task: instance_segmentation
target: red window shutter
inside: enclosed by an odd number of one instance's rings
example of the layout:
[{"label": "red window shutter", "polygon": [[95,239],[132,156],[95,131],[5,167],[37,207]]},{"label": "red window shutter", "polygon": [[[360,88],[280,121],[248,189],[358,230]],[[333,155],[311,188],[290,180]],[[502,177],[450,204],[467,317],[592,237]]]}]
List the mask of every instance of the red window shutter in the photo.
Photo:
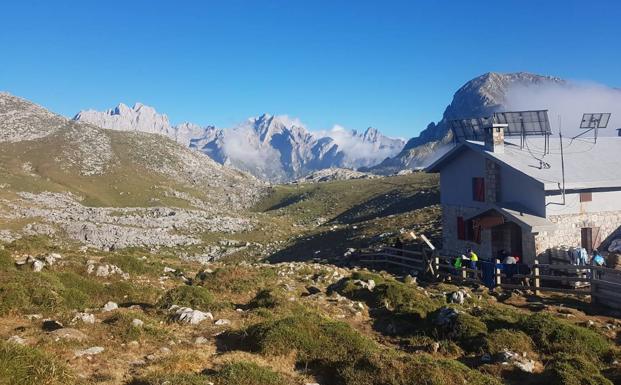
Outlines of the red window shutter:
[{"label": "red window shutter", "polygon": [[485,200],[485,187],[484,178],[478,177],[476,177],[472,179],[473,196],[473,200],[475,201],[484,202]]},{"label": "red window shutter", "polygon": [[458,218],[457,216],[457,235],[459,240],[466,240],[466,229],[465,222],[463,217],[459,216]]}]

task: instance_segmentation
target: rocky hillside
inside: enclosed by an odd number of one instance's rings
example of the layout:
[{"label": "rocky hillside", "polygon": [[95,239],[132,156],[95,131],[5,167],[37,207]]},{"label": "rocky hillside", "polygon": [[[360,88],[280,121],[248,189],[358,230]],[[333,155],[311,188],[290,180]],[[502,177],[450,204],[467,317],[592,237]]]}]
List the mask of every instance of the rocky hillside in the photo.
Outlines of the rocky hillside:
[{"label": "rocky hillside", "polygon": [[[203,155],[162,136],[138,132],[120,132],[103,129],[90,124],[68,120],[20,98],[5,93],[0,95],[0,198],[1,236],[6,239],[18,237],[22,234],[64,232],[72,238],[93,246],[110,248],[140,245],[190,245],[199,243],[198,235],[202,231],[238,231],[250,226],[247,220],[236,218],[236,212],[255,203],[262,191],[264,185],[251,176],[223,166]],[[188,236],[190,228],[195,233]]]},{"label": "rocky hillside", "polygon": [[332,167],[358,168],[371,166],[386,158],[394,155],[400,151],[405,143],[402,139],[388,138],[372,127],[363,132],[351,131],[338,128],[329,132],[315,133],[308,131],[301,122],[284,116],[274,116],[266,114],[252,118],[235,127],[228,129],[217,129],[212,126],[202,127],[192,123],[185,123],[175,126],[171,125],[166,115],[159,114],[152,108],[138,103],[132,108],[120,103],[116,108],[101,112],[90,110],[82,111],[75,116],[73,120],[90,123],[106,128],[124,131],[139,131],[162,134],[180,143],[200,150],[216,161],[251,173],[261,179],[277,182],[294,180],[311,172]]},{"label": "rocky hillside", "polygon": [[433,159],[441,155],[448,148],[445,144],[450,144],[452,140],[452,135],[449,129],[448,122],[454,119],[473,117],[488,116],[492,113],[504,109],[507,94],[512,86],[540,86],[565,84],[564,80],[554,77],[537,75],[523,72],[505,74],[492,72],[480,76],[469,81],[456,92],[450,105],[446,108],[440,121],[436,123],[431,123],[417,136],[408,141],[401,152],[393,158],[387,159],[378,165],[371,168],[371,171],[384,174],[390,174],[405,168],[420,168],[427,164]]}]

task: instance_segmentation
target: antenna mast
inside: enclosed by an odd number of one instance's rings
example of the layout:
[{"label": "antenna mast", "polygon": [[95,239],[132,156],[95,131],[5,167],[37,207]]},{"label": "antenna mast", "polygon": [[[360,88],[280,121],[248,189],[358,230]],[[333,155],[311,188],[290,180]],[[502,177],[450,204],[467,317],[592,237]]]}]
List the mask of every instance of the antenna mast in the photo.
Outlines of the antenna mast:
[{"label": "antenna mast", "polygon": [[562,181],[562,185],[561,190],[563,202],[562,205],[566,205],[565,184],[565,177],[564,156],[563,149],[562,128],[562,119],[560,114],[558,115],[559,127],[559,131],[560,149],[561,161]]}]

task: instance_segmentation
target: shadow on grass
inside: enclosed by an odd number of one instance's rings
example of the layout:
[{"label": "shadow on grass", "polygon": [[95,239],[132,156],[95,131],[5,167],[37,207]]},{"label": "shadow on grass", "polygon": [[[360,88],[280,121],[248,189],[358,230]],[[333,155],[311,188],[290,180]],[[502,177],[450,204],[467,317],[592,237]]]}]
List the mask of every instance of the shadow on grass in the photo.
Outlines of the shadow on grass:
[{"label": "shadow on grass", "polygon": [[339,215],[331,221],[334,222],[350,224],[363,222],[369,220],[407,212],[431,206],[439,203],[439,192],[435,190],[424,191],[420,191],[412,195],[406,194],[396,189],[387,193],[373,198],[355,206]]}]

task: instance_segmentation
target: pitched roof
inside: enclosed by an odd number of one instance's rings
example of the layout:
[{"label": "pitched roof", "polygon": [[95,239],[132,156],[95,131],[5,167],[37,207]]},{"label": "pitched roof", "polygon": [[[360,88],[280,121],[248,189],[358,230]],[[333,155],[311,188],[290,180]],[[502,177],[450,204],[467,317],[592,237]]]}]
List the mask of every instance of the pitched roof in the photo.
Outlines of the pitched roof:
[{"label": "pitched roof", "polygon": [[490,207],[484,208],[467,219],[479,217],[488,212],[493,211],[500,213],[504,217],[509,220],[516,223],[521,227],[529,231],[533,232],[550,231],[555,229],[556,225],[547,219],[542,217],[527,213],[527,210],[519,205],[514,203],[508,204],[491,204]]},{"label": "pitched roof", "polygon": [[[525,145],[521,149],[519,140],[512,139],[505,141],[505,153],[493,153],[485,150],[482,142],[468,141],[459,144],[427,168],[427,172],[437,172],[460,153],[468,149],[478,152],[505,165],[513,168],[527,175],[540,182],[547,191],[559,190],[562,183],[562,172],[560,150],[560,141],[556,138],[550,138],[550,149],[548,154],[544,154],[545,139],[529,137],[525,140]],[[563,139],[563,146],[565,170],[565,189],[584,189],[621,187],[621,137],[599,137],[596,144],[592,139]]]}]

